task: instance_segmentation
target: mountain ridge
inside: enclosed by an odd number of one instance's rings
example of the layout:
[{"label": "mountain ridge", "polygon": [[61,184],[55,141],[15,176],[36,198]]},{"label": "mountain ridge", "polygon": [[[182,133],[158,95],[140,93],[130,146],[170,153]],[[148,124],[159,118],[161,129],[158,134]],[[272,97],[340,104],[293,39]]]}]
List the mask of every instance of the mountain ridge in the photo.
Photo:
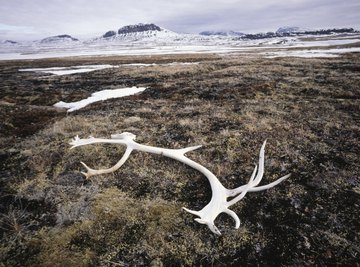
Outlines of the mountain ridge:
[{"label": "mountain ridge", "polygon": [[58,35],[47,37],[37,41],[2,41],[0,44],[9,46],[15,44],[19,45],[33,43],[38,43],[42,45],[63,44],[80,43],[89,44],[97,42],[115,42],[124,41],[128,42],[147,41],[173,42],[186,41],[226,40],[231,40],[235,41],[240,40],[246,40],[272,38],[279,37],[292,37],[308,35],[345,34],[357,33],[360,31],[357,31],[352,28],[338,28],[313,30],[303,29],[297,26],[285,26],[278,28],[275,32],[259,33],[253,33],[247,34],[237,31],[230,30],[222,31],[203,31],[197,34],[178,33],[164,28],[152,23],[139,23],[137,24],[126,25],[116,30],[109,30],[100,36],[80,41],[80,40],[67,34]]},{"label": "mountain ridge", "polygon": [[181,35],[152,23],[137,23],[139,24],[127,25],[120,28],[116,31],[112,30],[108,31],[100,37],[93,39],[96,40],[119,41],[123,40],[126,41],[138,41],[144,39],[153,38],[172,38],[177,37]]},{"label": "mountain ridge", "polygon": [[237,36],[241,36],[245,35],[244,33],[236,31],[231,30],[229,31],[203,31],[199,33],[199,35],[210,36],[232,36],[230,37]]},{"label": "mountain ridge", "polygon": [[40,43],[45,44],[43,43],[48,43],[65,42],[77,42],[80,40],[78,39],[73,37],[67,34],[61,34],[63,35],[58,35],[47,37],[41,40]]}]

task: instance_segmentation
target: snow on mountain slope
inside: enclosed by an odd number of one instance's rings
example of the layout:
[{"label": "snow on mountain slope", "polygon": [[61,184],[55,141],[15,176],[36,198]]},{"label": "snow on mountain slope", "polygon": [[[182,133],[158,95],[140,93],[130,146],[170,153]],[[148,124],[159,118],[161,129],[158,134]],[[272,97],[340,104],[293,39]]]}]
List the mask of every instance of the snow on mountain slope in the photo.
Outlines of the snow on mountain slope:
[{"label": "snow on mountain slope", "polygon": [[54,43],[59,43],[78,42],[79,40],[69,35],[63,34],[65,35],[61,35],[53,36],[45,38],[40,41],[41,44]]},{"label": "snow on mountain slope", "polygon": [[5,41],[0,41],[0,44],[5,45],[9,45],[10,46],[14,45],[18,45],[19,43],[15,41],[9,40],[3,40]]},{"label": "snow on mountain slope", "polygon": [[356,43],[360,41],[360,33],[351,29],[335,29],[295,33],[291,32],[299,29],[295,27],[283,27],[280,33],[246,34],[239,36],[233,32],[221,33],[223,32],[209,32],[205,35],[176,33],[153,24],[137,24],[122,27],[116,31],[112,30],[108,31],[99,37],[90,39],[84,41],[80,41],[68,35],[61,35],[49,37],[38,41],[17,42],[16,44],[12,42],[0,42],[0,59],[42,58],[84,55],[133,55],[154,54],[187,53],[220,53],[235,52],[248,53],[247,51],[259,49],[284,49],[298,47],[340,45]]},{"label": "snow on mountain slope", "polygon": [[235,37],[244,36],[245,34],[241,32],[233,31],[204,31],[199,33],[200,35],[209,36],[226,36]]},{"label": "snow on mountain slope", "polygon": [[160,27],[154,24],[144,24],[140,23],[135,25],[128,25],[121,28],[116,32],[114,31],[110,31],[106,32],[103,36],[87,41],[87,43],[93,43],[107,41],[105,42],[122,41],[140,41],[145,39],[150,40],[170,40],[179,37],[180,35],[176,33],[166,29]]},{"label": "snow on mountain slope", "polygon": [[281,34],[286,33],[288,33],[301,32],[306,30],[302,30],[300,27],[294,26],[283,26],[285,27],[281,27],[275,32]]},{"label": "snow on mountain slope", "polygon": [[241,33],[231,31],[224,34],[209,34],[209,35],[177,33],[167,29],[158,26],[154,24],[140,24],[142,23],[134,25],[128,25],[121,28],[117,31],[110,30],[100,37],[86,41],[85,43],[93,45],[106,43],[111,45],[113,43],[127,43],[147,45],[150,43],[172,45],[172,44],[183,45],[203,44],[208,45],[228,43],[232,38],[241,36]]}]

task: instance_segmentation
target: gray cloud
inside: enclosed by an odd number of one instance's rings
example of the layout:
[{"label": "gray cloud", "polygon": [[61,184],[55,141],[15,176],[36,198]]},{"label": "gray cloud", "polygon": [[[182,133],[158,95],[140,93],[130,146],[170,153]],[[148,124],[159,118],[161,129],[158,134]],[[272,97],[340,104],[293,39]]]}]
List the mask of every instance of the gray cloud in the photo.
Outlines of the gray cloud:
[{"label": "gray cloud", "polygon": [[351,27],[360,28],[360,2],[356,0],[339,1],[331,0],[270,0],[266,1],[224,0],[220,1],[204,0],[188,0],[178,1],[158,0],[154,1],[138,0],[109,0],[105,1],[85,0],[74,0],[70,1],[56,0],[16,0],[14,1],[5,1],[0,6],[0,39],[38,38],[65,33],[74,35],[75,37],[99,35],[110,29],[117,29],[124,25],[142,22],[152,22],[174,31],[181,32],[195,33],[205,30],[235,30],[247,32],[273,31],[283,25],[297,26],[308,28],[341,27]]}]

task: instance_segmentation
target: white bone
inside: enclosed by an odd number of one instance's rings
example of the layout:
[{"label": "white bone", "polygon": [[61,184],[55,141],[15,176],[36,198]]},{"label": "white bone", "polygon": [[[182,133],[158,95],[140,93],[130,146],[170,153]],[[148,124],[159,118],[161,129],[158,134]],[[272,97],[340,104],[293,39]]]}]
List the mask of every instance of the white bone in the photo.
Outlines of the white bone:
[{"label": "white bone", "polygon": [[[206,224],[214,234],[221,235],[219,229],[215,226],[214,222],[220,213],[225,213],[232,217],[235,221],[235,228],[238,229],[240,225],[240,220],[234,211],[229,209],[230,206],[235,204],[245,196],[247,192],[255,192],[265,190],[273,187],[289,177],[290,174],[282,177],[271,183],[264,186],[256,186],[260,183],[264,173],[264,153],[266,141],[262,145],[259,156],[259,166],[255,166],[254,170],[247,184],[238,187],[234,189],[227,189],[223,186],[215,175],[205,167],[186,157],[185,154],[202,146],[196,146],[180,149],[169,149],[150,146],[139,144],[134,141],[136,137],[133,133],[125,133],[111,135],[111,139],[96,138],[92,137],[87,139],[80,139],[77,135],[70,143],[73,148],[89,144],[102,143],[120,144],[128,146],[122,158],[113,167],[106,169],[95,170],[88,167],[85,163],[81,162],[88,172],[81,172],[88,178],[95,175],[114,172],[122,166],[128,158],[133,150],[135,150],[157,154],[177,160],[197,170],[206,176],[210,184],[212,192],[212,197],[210,201],[204,208],[199,211],[190,210],[184,207],[184,210],[197,216],[196,221],[202,224]],[[228,197],[233,199],[228,201]]]}]

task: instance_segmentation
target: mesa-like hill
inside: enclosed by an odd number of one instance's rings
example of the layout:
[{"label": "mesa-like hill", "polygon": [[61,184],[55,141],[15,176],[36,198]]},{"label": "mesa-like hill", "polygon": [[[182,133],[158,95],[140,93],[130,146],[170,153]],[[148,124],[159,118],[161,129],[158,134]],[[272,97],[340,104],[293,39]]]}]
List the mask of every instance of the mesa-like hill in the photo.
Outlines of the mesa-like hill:
[{"label": "mesa-like hill", "polygon": [[62,43],[67,42],[65,43],[72,42],[79,42],[79,40],[78,39],[66,34],[62,34],[64,35],[60,35],[48,37],[41,40],[40,43],[44,44],[53,43]]},{"label": "mesa-like hill", "polygon": [[147,38],[154,39],[170,39],[175,38],[180,36],[180,34],[174,32],[156,25],[151,23],[147,24],[139,23],[139,24],[123,26],[116,31],[110,30],[103,34],[100,38],[96,38],[95,40],[104,40],[109,41],[120,40],[124,40],[133,41],[147,39]]}]

